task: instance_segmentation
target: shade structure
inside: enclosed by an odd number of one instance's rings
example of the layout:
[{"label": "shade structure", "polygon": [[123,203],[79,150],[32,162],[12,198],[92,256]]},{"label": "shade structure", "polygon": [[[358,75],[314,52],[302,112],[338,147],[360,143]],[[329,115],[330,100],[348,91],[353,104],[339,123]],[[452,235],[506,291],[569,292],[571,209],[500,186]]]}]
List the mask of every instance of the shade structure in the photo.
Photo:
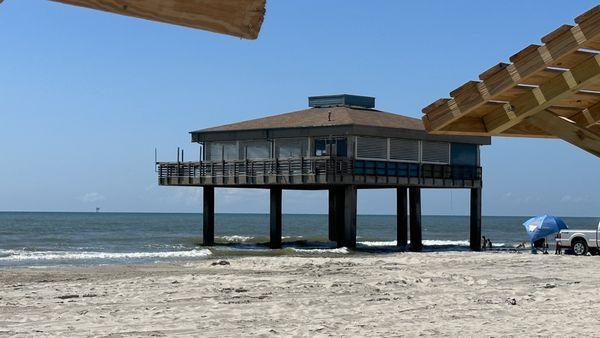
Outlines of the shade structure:
[{"label": "shade structure", "polygon": [[532,242],[534,242],[538,240],[559,232],[561,230],[568,228],[565,222],[560,218],[554,216],[548,215],[544,215],[542,216],[534,217],[526,221],[523,225],[529,236]]},{"label": "shade structure", "polygon": [[509,58],[510,63],[501,62],[480,74],[478,80],[468,82],[450,92],[450,98],[441,98],[423,109],[423,119],[426,129],[431,133],[438,134],[492,136],[512,136],[560,138],[600,157],[600,5],[575,18],[575,25],[564,25],[543,37],[540,45],[530,45]]},{"label": "shade structure", "polygon": [[256,39],[260,31],[265,13],[266,0],[50,0],[57,2],[100,10],[135,17],[168,23],[206,30],[247,39]]}]

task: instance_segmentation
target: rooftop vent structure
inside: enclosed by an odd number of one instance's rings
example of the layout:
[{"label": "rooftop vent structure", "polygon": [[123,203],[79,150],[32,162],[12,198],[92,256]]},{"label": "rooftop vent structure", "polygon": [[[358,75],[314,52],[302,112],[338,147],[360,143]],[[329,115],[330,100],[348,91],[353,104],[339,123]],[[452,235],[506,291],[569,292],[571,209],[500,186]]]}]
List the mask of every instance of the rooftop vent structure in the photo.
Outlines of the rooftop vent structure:
[{"label": "rooftop vent structure", "polygon": [[315,108],[332,107],[342,106],[353,107],[358,107],[363,108],[370,109],[375,107],[375,98],[371,97],[354,95],[342,94],[337,95],[313,96],[308,98],[309,102],[309,107]]}]

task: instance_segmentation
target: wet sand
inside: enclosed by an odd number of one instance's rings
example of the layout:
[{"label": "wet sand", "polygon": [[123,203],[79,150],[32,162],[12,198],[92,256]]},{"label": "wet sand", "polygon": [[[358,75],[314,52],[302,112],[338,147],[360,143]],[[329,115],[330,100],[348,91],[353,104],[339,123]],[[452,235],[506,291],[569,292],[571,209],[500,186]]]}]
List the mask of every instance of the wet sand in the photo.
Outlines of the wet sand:
[{"label": "wet sand", "polygon": [[115,266],[0,269],[0,336],[102,336],[119,337],[142,336],[269,336],[273,335],[322,336],[438,336],[494,336],[517,335],[553,336],[597,335],[597,315],[600,310],[600,257],[533,255],[526,253],[467,253],[440,252],[355,255],[341,255],[335,258],[311,257],[240,257],[226,260],[230,265],[220,265],[215,258],[189,263],[134,266]]}]

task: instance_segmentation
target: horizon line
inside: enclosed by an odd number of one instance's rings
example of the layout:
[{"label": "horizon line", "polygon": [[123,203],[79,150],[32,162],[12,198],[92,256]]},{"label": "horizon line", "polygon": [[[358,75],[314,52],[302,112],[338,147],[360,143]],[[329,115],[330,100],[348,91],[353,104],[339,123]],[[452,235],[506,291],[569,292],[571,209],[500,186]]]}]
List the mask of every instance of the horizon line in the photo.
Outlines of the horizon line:
[{"label": "horizon line", "polygon": [[[56,213],[89,214],[97,214],[95,213],[104,214],[179,214],[202,215],[202,212],[182,212],[138,211],[98,211],[100,212],[92,211],[22,211],[24,210],[12,211],[0,210],[0,214],[5,213]],[[268,212],[259,213],[253,212],[216,212],[215,215],[269,215]],[[470,217],[470,215],[444,214],[422,214],[422,216],[453,217]],[[482,217],[534,217],[540,215],[482,215]],[[283,213],[283,215],[304,215],[327,216],[327,213]],[[558,217],[577,218],[600,218],[600,216],[584,216],[562,215]],[[391,216],[395,218],[396,214],[359,214],[359,216]]]}]

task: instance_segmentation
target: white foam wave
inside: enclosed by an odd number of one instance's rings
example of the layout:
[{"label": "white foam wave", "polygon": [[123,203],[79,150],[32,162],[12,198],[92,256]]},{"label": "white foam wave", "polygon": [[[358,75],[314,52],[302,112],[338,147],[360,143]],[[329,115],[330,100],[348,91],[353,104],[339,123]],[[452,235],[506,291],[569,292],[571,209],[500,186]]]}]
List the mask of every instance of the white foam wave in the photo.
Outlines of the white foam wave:
[{"label": "white foam wave", "polygon": [[195,258],[208,256],[212,254],[211,250],[203,249],[201,250],[178,251],[160,252],[138,252],[126,253],[104,252],[79,252],[67,251],[63,252],[55,251],[35,251],[5,250],[0,257],[0,262],[5,261],[44,261],[67,260],[86,260],[101,259],[108,260],[131,259],[143,259],[152,258],[156,259],[165,258]]},{"label": "white foam wave", "polygon": [[229,236],[222,236],[217,238],[227,242],[238,243],[245,242],[254,238],[255,237],[245,236],[236,235],[233,235]]},{"label": "white foam wave", "polygon": [[469,246],[470,242],[467,240],[457,240],[459,241],[453,240],[423,240],[423,245],[428,246]]},{"label": "white foam wave", "polygon": [[390,246],[396,246],[397,241],[364,241],[360,242],[356,242],[359,244],[365,246],[373,247]]},{"label": "white foam wave", "polygon": [[[422,243],[426,246],[468,246],[470,241],[466,240],[423,240]],[[397,243],[397,241],[363,241],[358,243],[365,246],[371,246],[375,247],[384,246],[395,246]],[[503,245],[503,243],[500,243],[493,246]]]},{"label": "white foam wave", "polygon": [[292,251],[303,253],[329,253],[348,254],[350,251],[345,247],[340,247],[342,248],[324,249],[309,249],[291,248]]}]

